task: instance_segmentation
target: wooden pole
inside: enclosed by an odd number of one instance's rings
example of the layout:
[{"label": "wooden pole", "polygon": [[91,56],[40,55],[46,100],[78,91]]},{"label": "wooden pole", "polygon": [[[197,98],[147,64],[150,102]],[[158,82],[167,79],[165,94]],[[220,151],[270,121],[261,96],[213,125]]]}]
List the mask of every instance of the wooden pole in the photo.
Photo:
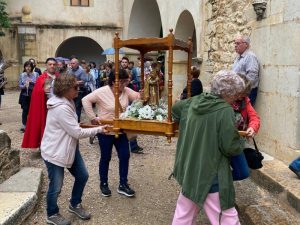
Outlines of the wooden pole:
[{"label": "wooden pole", "polygon": [[169,47],[168,64],[168,122],[172,122],[171,108],[172,106],[172,90],[173,82],[172,84],[173,64],[173,44],[174,36],[172,32],[173,32],[173,29],[170,29],[170,34],[168,35],[169,39]]},{"label": "wooden pole", "polygon": [[141,67],[141,77],[140,75],[141,79],[140,88],[142,91],[144,88],[144,75],[145,77],[144,72],[144,53],[142,52],[140,52]]},{"label": "wooden pole", "polygon": [[191,83],[192,77],[191,70],[192,54],[192,38],[190,37],[189,36],[188,41],[189,49],[187,53],[188,53],[187,70],[187,96],[190,97],[191,97]]},{"label": "wooden pole", "polygon": [[119,111],[120,113],[119,104],[119,43],[118,43],[120,39],[119,37],[119,33],[117,32],[116,31],[114,40],[115,56],[115,76],[114,87],[115,105],[115,119],[119,119]]}]

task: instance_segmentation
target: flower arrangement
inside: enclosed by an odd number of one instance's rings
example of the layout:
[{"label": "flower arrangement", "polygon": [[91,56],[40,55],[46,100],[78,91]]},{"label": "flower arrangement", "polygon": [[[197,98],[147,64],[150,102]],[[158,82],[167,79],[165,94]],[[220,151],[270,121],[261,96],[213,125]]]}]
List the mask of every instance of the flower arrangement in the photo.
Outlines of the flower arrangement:
[{"label": "flower arrangement", "polygon": [[124,113],[123,112],[120,116],[121,119],[130,118],[142,120],[154,120],[163,121],[167,119],[168,112],[167,107],[167,105],[164,99],[160,99],[159,102],[158,106],[152,106],[146,105],[144,106],[142,100],[136,100],[132,102],[132,104],[127,107]]}]

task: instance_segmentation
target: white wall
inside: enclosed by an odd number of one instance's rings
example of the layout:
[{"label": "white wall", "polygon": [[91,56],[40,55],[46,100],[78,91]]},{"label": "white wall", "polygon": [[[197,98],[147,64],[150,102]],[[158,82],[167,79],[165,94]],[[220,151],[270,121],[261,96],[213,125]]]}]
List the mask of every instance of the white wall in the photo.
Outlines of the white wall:
[{"label": "white wall", "polygon": [[300,72],[300,26],[299,22],[300,14],[300,2],[295,0],[274,0],[268,2],[268,7],[266,13],[266,18],[261,21],[256,23],[252,32],[252,48],[259,58],[261,65],[261,70],[259,92],[256,107],[261,117],[261,128],[259,134],[259,141],[262,148],[267,152],[283,161],[288,162],[300,154],[300,141],[299,137],[300,133],[300,110],[299,106]]},{"label": "white wall", "polygon": [[42,0],[7,0],[7,10],[10,15],[14,16],[21,15],[21,11],[23,6],[28,4],[31,8],[31,13],[33,20],[33,24],[58,24],[62,25],[66,24],[71,25],[95,25],[112,26],[123,27],[123,20],[122,12],[123,8],[122,1],[118,0],[97,0],[89,1],[93,4],[89,7],[73,7],[69,6],[70,2],[69,0],[51,0],[46,1]]},{"label": "white wall", "polygon": [[[159,9],[163,31],[163,37],[167,36],[169,33],[169,29],[172,28],[176,34],[176,30],[175,30],[178,19],[181,13],[186,10],[190,12],[195,22],[197,42],[197,56],[200,56],[202,54],[200,53],[202,46],[202,18],[203,4],[204,4],[202,0],[196,1],[192,0],[178,1],[154,0],[146,0],[149,1],[156,1]],[[123,38],[126,39],[131,36],[128,34],[129,30],[129,25],[131,10],[133,6],[134,1],[141,1],[139,0],[124,0],[124,25],[123,30],[124,34]],[[146,5],[144,9],[147,10],[147,6]],[[142,28],[145,29],[147,28]]]}]

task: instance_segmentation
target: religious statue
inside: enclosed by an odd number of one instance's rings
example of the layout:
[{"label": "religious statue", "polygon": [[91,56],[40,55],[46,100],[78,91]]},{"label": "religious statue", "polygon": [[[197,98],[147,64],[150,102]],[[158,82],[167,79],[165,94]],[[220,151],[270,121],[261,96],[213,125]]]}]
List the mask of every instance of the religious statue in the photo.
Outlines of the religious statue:
[{"label": "religious statue", "polygon": [[149,105],[152,106],[158,106],[159,100],[160,99],[159,94],[159,86],[160,78],[158,74],[159,70],[158,72],[156,69],[153,69],[148,76],[145,81],[144,92],[144,102]]}]

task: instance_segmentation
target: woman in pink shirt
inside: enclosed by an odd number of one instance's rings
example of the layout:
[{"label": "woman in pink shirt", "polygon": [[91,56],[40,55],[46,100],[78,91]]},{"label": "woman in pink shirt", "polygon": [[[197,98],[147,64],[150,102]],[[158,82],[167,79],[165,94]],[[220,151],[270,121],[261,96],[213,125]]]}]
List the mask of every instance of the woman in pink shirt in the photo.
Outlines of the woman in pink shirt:
[{"label": "woman in pink shirt", "polygon": [[[129,187],[127,180],[130,154],[128,140],[126,134],[120,134],[117,139],[114,134],[108,135],[97,134],[101,155],[99,164],[100,186],[101,194],[106,197],[111,196],[111,191],[108,185],[108,177],[109,163],[111,159],[113,145],[115,146],[119,160],[119,171],[120,181],[118,189],[117,188],[118,193],[122,194],[128,197],[132,197],[135,195],[135,191]],[[110,72],[108,80],[108,85],[102,87],[94,91],[82,99],[83,107],[92,124],[98,124],[99,120],[113,120],[115,113],[115,98],[113,93],[115,76],[114,71]],[[119,73],[120,84],[119,82],[119,101],[124,112],[130,102],[140,98],[140,94],[127,87],[130,81],[127,71],[120,68]],[[92,107],[93,102],[97,105],[98,112],[95,114]]]}]

